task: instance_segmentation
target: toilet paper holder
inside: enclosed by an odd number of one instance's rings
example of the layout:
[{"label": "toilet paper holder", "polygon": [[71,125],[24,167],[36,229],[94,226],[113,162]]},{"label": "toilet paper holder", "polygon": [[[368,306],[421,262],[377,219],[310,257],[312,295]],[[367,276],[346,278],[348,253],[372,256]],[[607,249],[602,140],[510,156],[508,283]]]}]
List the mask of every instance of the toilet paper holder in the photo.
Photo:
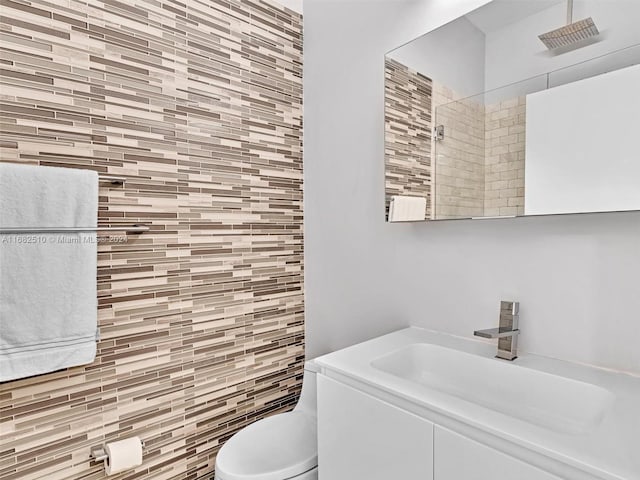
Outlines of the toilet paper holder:
[{"label": "toilet paper holder", "polygon": [[[92,447],[90,455],[93,461],[97,462],[101,462],[106,461],[109,457],[103,444],[102,446]],[[142,448],[146,447],[145,446],[145,442],[141,441]]]}]

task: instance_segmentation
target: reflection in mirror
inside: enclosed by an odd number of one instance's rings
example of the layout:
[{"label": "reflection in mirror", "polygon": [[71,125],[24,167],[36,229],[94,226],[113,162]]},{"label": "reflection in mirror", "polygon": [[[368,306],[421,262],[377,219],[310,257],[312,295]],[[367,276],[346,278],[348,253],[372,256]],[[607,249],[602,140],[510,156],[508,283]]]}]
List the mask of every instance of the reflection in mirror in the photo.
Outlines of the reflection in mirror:
[{"label": "reflection in mirror", "polygon": [[[632,18],[640,18],[640,2],[625,0],[576,0],[572,9],[560,0],[496,0],[475,11],[388,53],[385,59],[385,121],[386,211],[389,221],[407,221],[499,217],[630,210],[640,210],[640,155],[634,145],[640,125],[640,32]],[[548,49],[549,36],[543,35],[564,26],[556,34],[565,34],[585,23],[590,30],[577,38],[562,38],[560,48]]]}]

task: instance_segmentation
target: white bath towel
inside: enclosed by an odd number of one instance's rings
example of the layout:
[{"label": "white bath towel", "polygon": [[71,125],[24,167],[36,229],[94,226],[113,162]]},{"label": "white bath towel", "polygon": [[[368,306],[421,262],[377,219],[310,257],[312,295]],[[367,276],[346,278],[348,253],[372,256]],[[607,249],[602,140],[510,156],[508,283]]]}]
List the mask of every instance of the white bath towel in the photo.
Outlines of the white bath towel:
[{"label": "white bath towel", "polygon": [[392,196],[391,199],[389,211],[389,222],[418,221],[425,221],[427,200],[423,197],[401,196]]},{"label": "white bath towel", "polygon": [[[67,234],[8,234],[0,233],[0,382],[17,379],[93,362],[96,351],[97,317],[97,289],[96,285],[97,253],[96,234],[91,232]],[[9,228],[76,227],[93,227],[97,226],[98,176],[94,171],[0,163],[0,230]]]}]

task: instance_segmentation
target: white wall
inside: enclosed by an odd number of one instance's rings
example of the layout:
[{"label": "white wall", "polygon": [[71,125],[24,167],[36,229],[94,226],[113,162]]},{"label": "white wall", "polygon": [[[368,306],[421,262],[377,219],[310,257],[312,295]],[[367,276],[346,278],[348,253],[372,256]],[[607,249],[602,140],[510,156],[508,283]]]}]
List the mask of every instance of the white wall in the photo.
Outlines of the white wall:
[{"label": "white wall", "polygon": [[640,153],[637,147],[637,136],[640,129],[640,65],[636,65],[527,96],[526,127],[527,139],[526,143],[525,214],[535,214],[640,210]]},{"label": "white wall", "polygon": [[289,9],[302,14],[303,12],[303,0],[273,0],[277,3]]},{"label": "white wall", "polygon": [[407,44],[389,53],[388,56],[434,80],[450,88],[462,97],[466,97],[479,94],[484,92],[485,70],[485,35],[466,18],[462,17],[441,28],[422,36]]},{"label": "white wall", "polygon": [[521,300],[522,349],[541,354],[640,372],[640,285],[640,214],[635,213],[403,224],[386,224],[384,217],[384,174],[383,133],[384,55],[387,51],[482,4],[484,0],[467,1],[437,0],[414,2],[305,0],[305,269],[307,356],[312,357],[412,324],[468,336],[475,330],[497,324],[499,299]]},{"label": "white wall", "polygon": [[[537,37],[566,23],[566,3],[563,2],[501,29],[486,33],[486,76],[485,83],[488,90],[552,71],[590,59],[640,42],[640,29],[637,24],[640,17],[640,0],[574,0],[574,21],[592,16],[601,33],[598,42],[573,51],[557,55],[547,50]],[[581,79],[588,74],[590,67],[600,72],[605,71],[601,62],[594,62],[586,70],[579,69]],[[618,68],[628,63],[623,54],[616,57],[614,66]],[[636,64],[640,59],[639,49],[627,51],[627,56],[634,57]],[[558,79],[563,78],[565,82],[571,79],[562,74],[557,74]]]}]

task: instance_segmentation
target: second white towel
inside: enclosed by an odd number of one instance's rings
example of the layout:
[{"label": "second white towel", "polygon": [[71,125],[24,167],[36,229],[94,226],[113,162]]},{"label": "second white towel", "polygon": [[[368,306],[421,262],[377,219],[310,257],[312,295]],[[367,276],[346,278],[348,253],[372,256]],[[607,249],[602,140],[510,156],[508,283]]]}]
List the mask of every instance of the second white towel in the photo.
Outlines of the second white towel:
[{"label": "second white towel", "polygon": [[427,201],[425,197],[397,196],[392,196],[389,211],[389,222],[418,221],[425,221]]}]

